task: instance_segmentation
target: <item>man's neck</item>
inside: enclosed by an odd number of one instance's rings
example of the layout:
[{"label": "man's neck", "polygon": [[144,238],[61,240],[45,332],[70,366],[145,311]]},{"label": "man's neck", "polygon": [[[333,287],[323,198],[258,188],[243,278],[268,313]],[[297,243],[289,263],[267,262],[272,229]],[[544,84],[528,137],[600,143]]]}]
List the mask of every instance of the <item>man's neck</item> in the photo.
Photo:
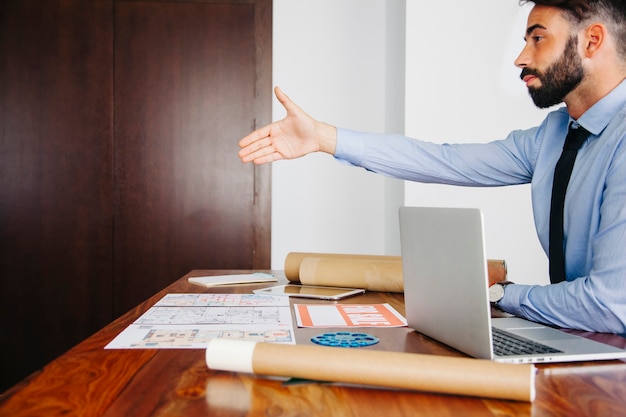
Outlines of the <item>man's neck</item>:
[{"label": "man's neck", "polygon": [[617,72],[614,74],[607,74],[605,78],[586,78],[578,87],[565,97],[564,101],[571,117],[576,120],[582,116],[586,111],[612,91],[626,78],[626,74]]}]

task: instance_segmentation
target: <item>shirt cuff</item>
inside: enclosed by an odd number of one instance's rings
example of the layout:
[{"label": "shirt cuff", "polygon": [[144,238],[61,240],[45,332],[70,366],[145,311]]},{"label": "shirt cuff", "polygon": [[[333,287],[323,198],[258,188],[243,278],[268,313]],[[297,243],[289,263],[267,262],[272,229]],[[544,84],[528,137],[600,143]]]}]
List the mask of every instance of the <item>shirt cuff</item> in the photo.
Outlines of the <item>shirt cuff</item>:
[{"label": "shirt cuff", "polygon": [[508,313],[518,316],[522,316],[521,311],[521,307],[523,300],[527,299],[528,293],[532,288],[534,286],[528,285],[511,284],[505,287],[504,297],[498,302],[498,308]]},{"label": "shirt cuff", "polygon": [[360,166],[364,156],[364,149],[363,136],[358,132],[352,130],[337,128],[337,142],[334,157],[340,161],[351,165]]}]

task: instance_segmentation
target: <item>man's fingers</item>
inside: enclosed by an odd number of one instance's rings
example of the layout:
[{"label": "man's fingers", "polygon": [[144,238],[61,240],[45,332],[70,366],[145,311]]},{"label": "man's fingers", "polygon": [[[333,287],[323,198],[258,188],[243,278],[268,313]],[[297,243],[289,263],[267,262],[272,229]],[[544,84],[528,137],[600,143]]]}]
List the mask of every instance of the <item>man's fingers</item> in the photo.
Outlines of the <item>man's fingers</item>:
[{"label": "man's fingers", "polygon": [[270,134],[271,127],[270,129],[271,124],[258,129],[251,133],[246,136],[239,141],[239,147],[244,148],[257,141],[264,138],[268,137]]},{"label": "man's fingers", "polygon": [[252,143],[239,151],[239,156],[243,163],[252,162],[256,164],[271,162],[278,159],[282,159],[282,155],[275,149],[269,137],[260,139]]},{"label": "man's fingers", "polygon": [[274,152],[267,155],[257,158],[252,161],[254,164],[258,165],[266,163],[270,163],[280,159],[283,159],[282,155],[277,152]]},{"label": "man's fingers", "polygon": [[238,154],[240,158],[241,158],[243,162],[248,162],[252,160],[257,156],[258,156],[265,146],[264,142],[268,142],[262,138],[251,143],[240,150]]}]

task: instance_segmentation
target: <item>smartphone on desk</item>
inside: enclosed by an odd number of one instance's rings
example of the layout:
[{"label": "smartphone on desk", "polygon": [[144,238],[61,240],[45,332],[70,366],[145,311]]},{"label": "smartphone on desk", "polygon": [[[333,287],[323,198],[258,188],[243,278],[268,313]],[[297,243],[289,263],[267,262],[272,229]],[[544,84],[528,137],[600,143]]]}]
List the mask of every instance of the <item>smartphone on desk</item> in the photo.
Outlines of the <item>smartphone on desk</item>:
[{"label": "smartphone on desk", "polygon": [[318,299],[329,300],[338,300],[355,295],[365,293],[364,289],[347,288],[333,287],[315,286],[291,284],[287,284],[254,290],[254,293],[259,294],[283,296],[287,296]]}]

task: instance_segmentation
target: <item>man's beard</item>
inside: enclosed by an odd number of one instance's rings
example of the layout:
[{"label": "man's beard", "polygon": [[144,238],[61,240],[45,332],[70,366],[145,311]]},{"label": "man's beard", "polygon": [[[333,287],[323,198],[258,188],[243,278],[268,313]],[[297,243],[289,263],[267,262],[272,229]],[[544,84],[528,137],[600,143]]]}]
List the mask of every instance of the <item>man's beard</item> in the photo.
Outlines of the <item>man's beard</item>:
[{"label": "man's beard", "polygon": [[584,77],[585,73],[582,65],[582,61],[577,52],[577,36],[571,36],[568,41],[562,55],[559,60],[550,65],[544,72],[526,67],[522,71],[520,76],[522,79],[527,75],[533,75],[539,78],[541,85],[540,87],[528,87],[529,93],[536,106],[540,108],[547,108],[562,102],[567,95],[580,84]]}]

